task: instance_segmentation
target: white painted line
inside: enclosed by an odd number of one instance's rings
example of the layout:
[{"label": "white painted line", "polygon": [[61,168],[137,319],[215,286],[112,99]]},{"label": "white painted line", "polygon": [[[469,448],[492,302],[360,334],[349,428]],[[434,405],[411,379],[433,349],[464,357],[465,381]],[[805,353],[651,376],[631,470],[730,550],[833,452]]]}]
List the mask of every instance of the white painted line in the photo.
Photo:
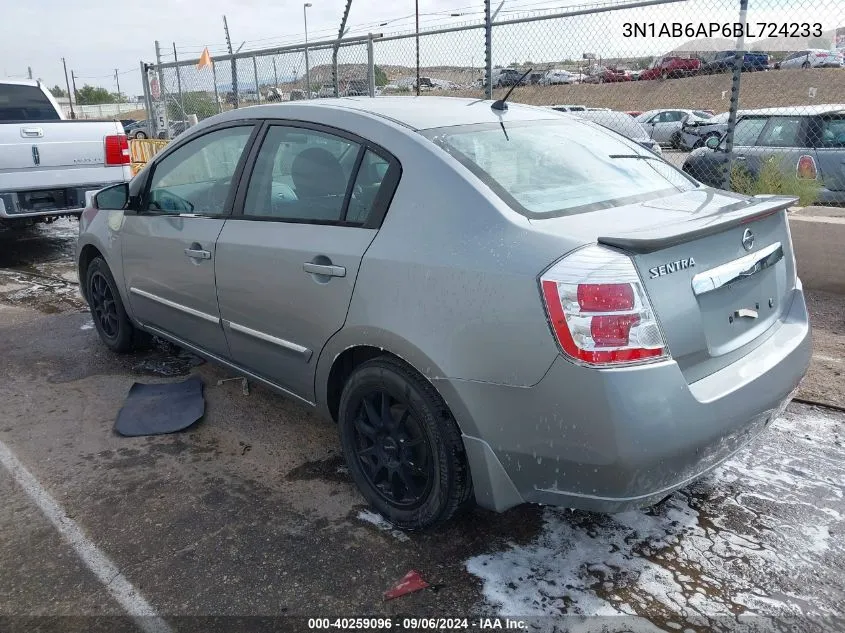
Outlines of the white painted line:
[{"label": "white painted line", "polygon": [[106,590],[136,622],[139,628],[146,633],[173,633],[171,628],[156,612],[137,589],[129,582],[114,563],[88,538],[77,524],[69,518],[63,509],[41,485],[4,443],[0,440],[0,462],[30,498],[71,546],[82,561],[104,586]]},{"label": "white painted line", "polygon": [[836,363],[842,363],[844,359],[818,354],[813,354],[813,358],[817,360]]}]

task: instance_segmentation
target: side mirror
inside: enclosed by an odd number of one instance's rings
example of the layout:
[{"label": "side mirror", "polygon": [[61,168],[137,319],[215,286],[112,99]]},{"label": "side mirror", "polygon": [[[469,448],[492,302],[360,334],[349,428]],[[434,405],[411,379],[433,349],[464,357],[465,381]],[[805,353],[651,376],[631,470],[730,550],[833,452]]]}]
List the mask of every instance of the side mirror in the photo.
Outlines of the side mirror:
[{"label": "side mirror", "polygon": [[97,209],[112,210],[121,210],[125,208],[129,199],[129,187],[128,183],[122,183],[100,190],[94,197],[94,204]]},{"label": "side mirror", "polygon": [[711,136],[706,139],[705,144],[706,147],[712,150],[716,150],[719,146],[721,142],[721,138],[717,136]]}]

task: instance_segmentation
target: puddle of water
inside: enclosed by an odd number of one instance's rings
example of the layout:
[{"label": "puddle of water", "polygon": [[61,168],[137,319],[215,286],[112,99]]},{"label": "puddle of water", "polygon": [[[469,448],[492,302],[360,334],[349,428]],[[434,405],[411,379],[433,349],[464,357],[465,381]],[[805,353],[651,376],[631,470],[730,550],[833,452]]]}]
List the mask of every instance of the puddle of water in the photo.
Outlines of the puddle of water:
[{"label": "puddle of water", "polygon": [[[533,543],[471,558],[466,569],[482,580],[484,597],[503,615],[544,616],[580,615],[637,616],[662,626],[672,623],[715,630],[736,630],[738,615],[803,617],[801,630],[810,630],[842,612],[845,594],[840,572],[845,561],[845,544],[840,536],[845,528],[845,454],[840,443],[844,419],[801,408],[780,419],[758,441],[702,481],[674,495],[658,507],[609,516],[556,509],[545,509],[543,530]],[[811,627],[807,616],[816,616]]]}]

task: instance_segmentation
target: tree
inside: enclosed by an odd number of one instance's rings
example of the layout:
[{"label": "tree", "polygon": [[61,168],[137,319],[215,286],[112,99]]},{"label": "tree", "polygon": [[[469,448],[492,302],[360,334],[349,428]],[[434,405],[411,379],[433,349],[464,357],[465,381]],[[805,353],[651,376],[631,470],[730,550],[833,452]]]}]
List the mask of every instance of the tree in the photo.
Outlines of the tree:
[{"label": "tree", "polygon": [[171,100],[168,104],[168,117],[172,120],[182,120],[186,119],[188,115],[196,114],[198,119],[201,120],[217,114],[219,110],[213,94],[201,91],[189,91],[182,94],[185,112],[182,112],[182,104],[177,95],[168,96]]},{"label": "tree", "polygon": [[97,87],[85,84],[81,89],[77,90],[77,103],[80,105],[93,105],[113,103],[117,101],[117,97],[106,89],[102,87]]},{"label": "tree", "polygon": [[374,71],[375,85],[381,87],[387,85],[389,81],[385,72],[379,66],[375,65],[374,67]]},{"label": "tree", "polygon": [[50,89],[50,91],[53,96],[57,98],[67,97],[67,92],[57,85]]}]

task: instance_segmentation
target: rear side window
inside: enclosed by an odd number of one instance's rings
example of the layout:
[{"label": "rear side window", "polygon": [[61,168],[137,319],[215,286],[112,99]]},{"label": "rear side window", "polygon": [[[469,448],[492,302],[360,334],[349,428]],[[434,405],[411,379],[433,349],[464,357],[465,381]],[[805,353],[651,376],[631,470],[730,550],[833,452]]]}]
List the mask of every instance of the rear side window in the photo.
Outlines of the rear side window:
[{"label": "rear side window", "polygon": [[322,131],[278,125],[270,128],[260,149],[249,185],[244,205],[244,216],[299,222],[338,222],[342,220],[347,191],[361,148],[357,143]]},{"label": "rear side window", "polygon": [[802,127],[803,117],[772,117],[762,133],[757,144],[761,146],[772,147],[799,147],[803,145],[800,140],[800,134]]},{"label": "rear side window", "polygon": [[0,121],[47,121],[60,120],[60,116],[51,102],[39,88],[33,86],[10,84],[0,84]]},{"label": "rear side window", "polygon": [[821,142],[818,144],[822,147],[845,147],[845,117],[832,117],[822,119]]},{"label": "rear side window", "polygon": [[529,217],[545,218],[615,206],[640,199],[648,199],[669,193],[694,189],[698,185],[676,169],[634,143],[595,125],[563,119],[559,121],[534,121],[510,125],[488,124],[442,128],[428,131],[426,135],[461,162],[518,212]]}]

